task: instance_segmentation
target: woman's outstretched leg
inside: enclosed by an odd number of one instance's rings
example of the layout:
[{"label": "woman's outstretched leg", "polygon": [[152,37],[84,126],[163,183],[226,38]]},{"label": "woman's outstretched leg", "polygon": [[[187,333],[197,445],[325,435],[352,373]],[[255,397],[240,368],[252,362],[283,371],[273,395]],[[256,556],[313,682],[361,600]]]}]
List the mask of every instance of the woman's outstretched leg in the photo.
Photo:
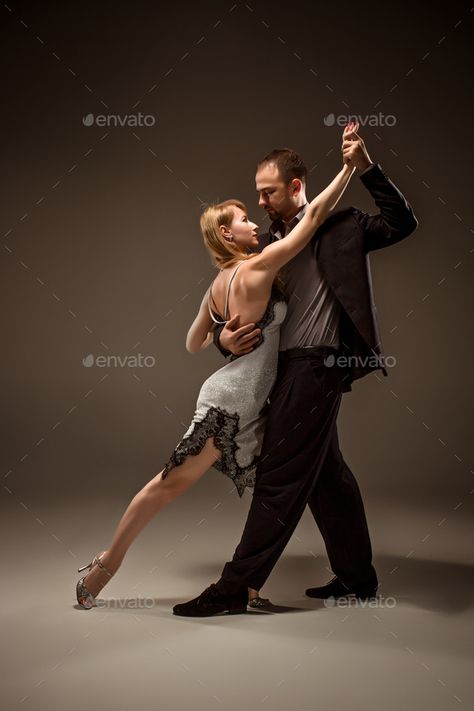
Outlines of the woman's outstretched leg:
[{"label": "woman's outstretched leg", "polygon": [[[119,568],[128,549],[138,535],[152,518],[165,506],[183,493],[201,478],[221,455],[220,451],[216,448],[211,437],[206,442],[200,453],[196,455],[189,455],[182,464],[173,468],[163,480],[162,476],[163,470],[152,479],[134,496],[120,520],[115,532],[109,549],[100,555],[100,560],[112,575]],[[110,579],[108,575],[96,564],[85,578],[84,584],[89,592],[95,597]]]}]

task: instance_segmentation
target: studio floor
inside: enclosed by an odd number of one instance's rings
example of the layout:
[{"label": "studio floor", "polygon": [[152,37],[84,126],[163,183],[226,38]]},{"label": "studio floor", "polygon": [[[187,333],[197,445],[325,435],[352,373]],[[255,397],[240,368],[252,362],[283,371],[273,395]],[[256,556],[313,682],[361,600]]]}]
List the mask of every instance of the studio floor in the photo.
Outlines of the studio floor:
[{"label": "studio floor", "polygon": [[157,517],[134,543],[119,572],[103,591],[98,608],[87,611],[78,608],[74,595],[78,568],[106,546],[113,526],[124,505],[124,499],[95,499],[58,504],[36,503],[36,510],[4,496],[3,531],[3,708],[82,711],[86,707],[104,710],[157,709],[164,711],[259,708],[302,710],[327,709],[375,710],[472,708],[472,585],[467,505],[440,520],[437,510],[407,511],[370,500],[366,503],[374,548],[374,560],[381,584],[376,602],[356,605],[351,601],[329,605],[304,597],[304,588],[324,583],[331,577],[319,532],[307,513],[261,594],[272,599],[271,611],[201,619],[177,618],[171,612],[173,604],[193,597],[219,576],[220,569],[236,544],[250,498],[239,505],[233,492],[217,501],[199,496],[188,494]]}]

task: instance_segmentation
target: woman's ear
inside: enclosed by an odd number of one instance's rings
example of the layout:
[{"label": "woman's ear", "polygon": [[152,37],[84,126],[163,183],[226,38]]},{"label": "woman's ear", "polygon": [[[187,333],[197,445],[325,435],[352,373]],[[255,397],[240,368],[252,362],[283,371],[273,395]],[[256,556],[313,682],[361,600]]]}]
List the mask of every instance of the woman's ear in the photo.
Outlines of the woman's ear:
[{"label": "woman's ear", "polygon": [[233,236],[229,228],[224,225],[220,225],[219,228],[221,234],[226,241],[231,242],[233,241]]}]

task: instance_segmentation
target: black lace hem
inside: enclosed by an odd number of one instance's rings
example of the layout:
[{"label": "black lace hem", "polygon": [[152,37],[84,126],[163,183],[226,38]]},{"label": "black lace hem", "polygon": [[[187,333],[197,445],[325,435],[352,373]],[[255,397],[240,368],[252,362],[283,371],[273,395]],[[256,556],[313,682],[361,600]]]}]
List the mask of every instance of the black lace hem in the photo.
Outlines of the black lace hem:
[{"label": "black lace hem", "polygon": [[237,463],[235,455],[238,447],[235,441],[235,437],[239,430],[239,413],[232,414],[220,408],[211,406],[202,421],[196,422],[190,435],[179,442],[169,460],[165,465],[162,476],[163,480],[171,469],[182,464],[188,455],[196,455],[201,452],[208,438],[212,436],[216,448],[220,450],[222,456],[213,465],[213,467],[230,477],[236,486],[238,494],[241,498],[246,487],[253,487],[255,483],[255,471],[258,460],[258,455],[254,456],[253,460],[249,465],[242,467]]}]

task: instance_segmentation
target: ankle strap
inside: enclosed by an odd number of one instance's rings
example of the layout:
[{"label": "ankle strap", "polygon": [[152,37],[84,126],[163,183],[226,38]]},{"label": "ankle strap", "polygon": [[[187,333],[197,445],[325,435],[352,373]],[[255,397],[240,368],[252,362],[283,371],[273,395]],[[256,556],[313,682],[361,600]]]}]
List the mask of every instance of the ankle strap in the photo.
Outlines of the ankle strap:
[{"label": "ankle strap", "polygon": [[109,577],[113,577],[113,574],[107,569],[98,556],[96,556],[95,559],[95,563],[108,574]]}]

